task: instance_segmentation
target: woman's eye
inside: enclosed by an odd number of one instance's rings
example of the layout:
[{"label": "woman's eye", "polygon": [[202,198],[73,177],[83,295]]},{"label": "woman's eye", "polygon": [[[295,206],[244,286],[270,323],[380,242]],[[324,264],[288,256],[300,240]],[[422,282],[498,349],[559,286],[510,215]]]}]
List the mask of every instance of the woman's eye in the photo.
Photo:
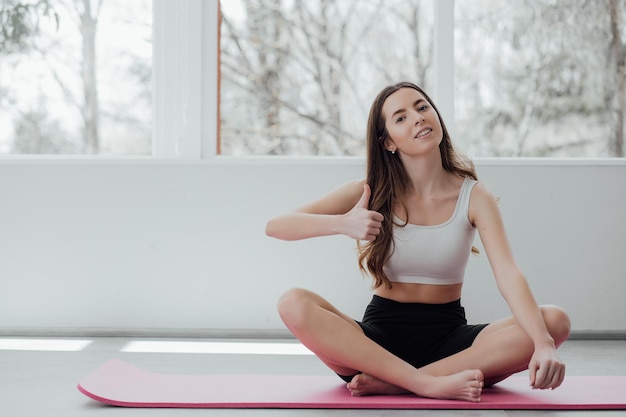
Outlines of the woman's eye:
[{"label": "woman's eye", "polygon": [[396,123],[400,123],[404,121],[406,117],[405,116],[401,116],[396,119]]},{"label": "woman's eye", "polygon": [[428,105],[422,105],[424,106],[420,106],[418,109],[418,111],[424,111],[428,109],[429,108]]}]

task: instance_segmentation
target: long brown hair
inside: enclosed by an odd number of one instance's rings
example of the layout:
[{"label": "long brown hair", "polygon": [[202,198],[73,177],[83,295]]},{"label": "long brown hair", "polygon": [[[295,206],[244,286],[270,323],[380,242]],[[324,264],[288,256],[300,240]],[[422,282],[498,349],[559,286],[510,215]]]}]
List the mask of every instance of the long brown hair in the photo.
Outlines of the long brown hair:
[{"label": "long brown hair", "polygon": [[391,283],[384,271],[383,267],[391,253],[393,242],[393,204],[399,204],[406,210],[406,197],[412,186],[405,168],[399,156],[388,151],[385,147],[385,142],[388,138],[388,133],[385,126],[385,118],[382,112],[383,105],[390,95],[403,88],[412,88],[421,93],[437,113],[442,127],[443,138],[439,146],[444,170],[462,177],[467,177],[477,180],[477,176],[473,163],[466,157],[456,152],[446,127],[435,105],[428,95],[418,86],[409,82],[400,82],[383,89],[375,99],[370,109],[367,127],[367,156],[366,181],[372,190],[368,209],[381,213],[385,219],[381,228],[381,232],[375,240],[364,245],[359,244],[359,267],[364,272],[369,271],[374,281],[372,287],[377,288],[382,285],[391,288]]}]

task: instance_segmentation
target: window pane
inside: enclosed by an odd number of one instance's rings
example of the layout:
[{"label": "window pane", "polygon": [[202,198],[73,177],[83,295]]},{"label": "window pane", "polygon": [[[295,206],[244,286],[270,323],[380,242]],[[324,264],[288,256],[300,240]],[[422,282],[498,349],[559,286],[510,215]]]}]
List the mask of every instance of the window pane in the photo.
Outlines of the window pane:
[{"label": "window pane", "polygon": [[624,105],[624,86],[623,59],[623,0],[596,1],[576,0],[458,0],[455,4],[455,28],[456,96],[455,108],[457,143],[472,156],[512,156],[593,157],[622,156]]},{"label": "window pane", "polygon": [[365,150],[364,137],[368,110],[373,98],[383,86],[403,80],[417,82],[428,90],[431,84],[433,0],[244,0],[221,0],[221,138],[222,153],[232,155],[363,155]]},{"label": "window pane", "polygon": [[152,0],[4,0],[0,9],[3,29],[0,35],[0,154],[66,154],[145,155],[151,153]]}]

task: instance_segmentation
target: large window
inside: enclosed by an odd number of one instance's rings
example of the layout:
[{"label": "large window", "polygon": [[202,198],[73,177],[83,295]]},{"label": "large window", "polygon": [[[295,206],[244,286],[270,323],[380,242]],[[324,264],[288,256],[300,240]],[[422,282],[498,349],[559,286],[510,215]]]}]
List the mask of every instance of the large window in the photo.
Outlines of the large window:
[{"label": "large window", "polygon": [[0,131],[0,154],[87,154],[110,155],[149,155],[152,151],[151,137],[152,133],[152,0],[2,0],[0,7]]},{"label": "large window", "polygon": [[[474,157],[598,157],[623,156],[624,105],[624,0],[455,0],[452,16],[434,11],[449,0],[407,0],[387,1],[365,0],[319,0],[302,2],[290,0],[222,0],[221,51],[221,148],[224,154],[363,155],[366,112],[376,92],[384,85],[406,79],[422,85],[437,100],[453,100],[453,112],[445,118],[460,149]],[[433,55],[453,53],[452,72],[443,67],[433,70]],[[454,34],[454,43],[435,42],[433,32],[442,28]],[[436,84],[454,86],[445,95],[434,91]]]},{"label": "large window", "polygon": [[459,149],[473,157],[622,157],[626,103],[624,74],[625,0],[142,0],[3,0],[0,4],[0,154],[53,154],[132,155],[190,159],[246,155],[363,156],[367,112],[376,93],[387,84],[407,79],[421,85],[434,98]]}]

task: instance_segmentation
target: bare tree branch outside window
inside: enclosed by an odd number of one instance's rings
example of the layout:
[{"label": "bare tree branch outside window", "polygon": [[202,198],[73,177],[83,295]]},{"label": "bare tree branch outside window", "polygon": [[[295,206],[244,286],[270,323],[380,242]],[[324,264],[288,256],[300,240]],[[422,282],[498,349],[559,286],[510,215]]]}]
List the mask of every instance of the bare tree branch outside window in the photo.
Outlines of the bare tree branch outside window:
[{"label": "bare tree branch outside window", "polygon": [[[403,80],[415,81],[429,91],[431,82],[433,0],[390,1],[368,0],[315,0],[304,2],[289,0],[221,0],[224,17],[221,40],[222,70],[221,135],[223,152],[227,154],[332,155],[362,155],[364,151],[364,134],[367,109],[377,91],[384,85]],[[456,144],[472,156],[538,157],[590,157],[623,156],[624,102],[624,0],[456,0],[455,5],[455,84]],[[235,12],[238,3],[246,5]]]},{"label": "bare tree branch outside window", "polygon": [[152,0],[4,0],[0,6],[0,123],[0,154],[100,154],[145,155],[151,153],[151,112]]},{"label": "bare tree branch outside window", "polygon": [[[220,150],[229,155],[363,155],[367,112],[374,95],[385,85],[403,80],[414,81],[430,92],[433,81],[433,0],[222,0],[221,55]],[[472,157],[623,157],[626,104],[626,81],[624,52],[626,0],[456,0],[455,5],[455,119],[455,143]],[[152,0],[4,0],[0,5],[0,153],[114,154],[147,155],[151,153],[151,17]]]},{"label": "bare tree branch outside window", "polygon": [[457,139],[472,156],[583,157],[623,156],[617,144],[623,142],[624,93],[623,54],[624,42],[622,30],[623,0],[514,0],[505,2],[494,0],[465,0],[456,2],[456,125]]},{"label": "bare tree branch outside window", "polygon": [[249,0],[240,3],[239,13],[229,13],[228,0],[222,0],[222,12],[224,17],[221,35],[222,73],[221,127],[222,149],[225,154],[328,155],[363,155],[365,125],[369,103],[380,88],[387,84],[403,79],[415,80],[426,87],[430,84],[429,72],[432,55],[432,2],[416,0],[320,0],[301,2],[282,0]]}]

